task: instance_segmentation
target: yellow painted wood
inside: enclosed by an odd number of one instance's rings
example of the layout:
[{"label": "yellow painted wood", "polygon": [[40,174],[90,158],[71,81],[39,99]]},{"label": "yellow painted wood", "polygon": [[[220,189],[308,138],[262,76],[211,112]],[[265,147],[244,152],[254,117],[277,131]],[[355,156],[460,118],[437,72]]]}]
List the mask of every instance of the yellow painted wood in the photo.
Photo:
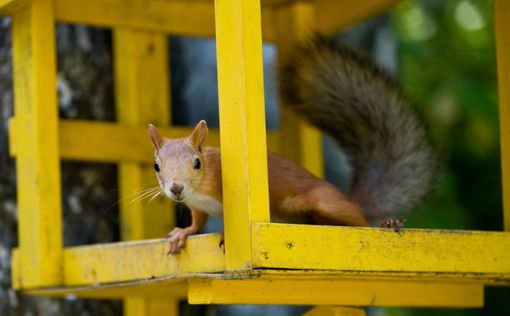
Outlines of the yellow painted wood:
[{"label": "yellow painted wood", "polygon": [[[141,162],[153,165],[153,148],[150,142],[146,126],[133,127],[128,125],[105,122],[78,120],[60,120],[59,127],[60,147],[60,155],[62,159],[92,161],[112,163],[123,162]],[[18,152],[17,144],[21,144],[16,139],[22,132],[24,125],[30,123],[17,117],[10,118],[9,125],[10,151],[11,155],[16,156]],[[190,135],[193,129],[186,127],[158,127],[162,134],[171,138],[184,137]],[[268,132],[267,139],[269,150],[279,153],[279,132]],[[219,147],[219,130],[210,128],[207,142],[209,146]]]},{"label": "yellow painted wood", "polygon": [[[449,284],[459,286],[465,285],[502,284],[509,284],[510,280],[507,275],[506,283],[503,275],[491,274],[461,273],[410,273],[380,272],[316,270],[280,270],[276,269],[262,270],[258,269],[248,273],[233,276],[229,274],[222,274],[220,266],[216,267],[218,273],[204,273],[199,261],[192,255],[205,254],[201,259],[208,263],[216,261],[207,255],[219,248],[214,244],[219,239],[210,239],[210,235],[192,237],[193,251],[187,259],[177,258],[169,264],[163,260],[153,260],[164,251],[162,240],[111,244],[99,246],[90,246],[74,247],[67,250],[75,253],[79,252],[84,256],[84,261],[76,258],[67,262],[65,271],[75,271],[77,276],[81,272],[85,279],[80,280],[81,284],[67,284],[63,287],[37,289],[25,291],[26,294],[59,297],[70,295],[92,298],[116,298],[126,295],[131,295],[137,292],[148,297],[175,297],[182,294],[181,283],[185,280],[191,280],[195,278],[212,278],[221,280],[242,279],[258,279],[263,278],[272,282],[291,281],[299,283],[303,281],[323,282],[335,282],[344,286],[343,292],[350,293],[357,293],[360,288],[377,287],[384,285],[392,285],[380,291],[389,291],[393,289],[395,284],[404,283],[409,290],[412,286],[420,286],[424,284]],[[140,255],[145,258],[144,254],[149,254],[157,268],[145,269],[146,261],[141,261],[142,268],[135,263]],[[119,258],[114,262],[108,261],[111,267],[107,268],[97,261],[108,258]],[[204,241],[209,244],[210,249],[198,251],[195,245],[203,245]],[[160,274],[148,277],[148,273],[160,270]],[[195,272],[181,269],[189,266],[193,267]],[[112,275],[108,269],[119,275],[112,279]],[[97,278],[96,267],[100,267],[99,272],[99,278]],[[18,255],[15,249],[13,259]],[[18,265],[13,260],[13,268]],[[15,273],[13,277],[20,277]]]},{"label": "yellow painted wood", "polygon": [[57,107],[55,51],[55,34],[53,14],[53,5],[51,0],[35,0],[14,15],[12,27],[13,37],[13,51],[15,110],[16,117],[22,118],[27,123],[20,128],[16,139],[17,155],[16,164],[19,226],[18,230],[20,250],[20,272],[23,276],[22,285],[27,288],[31,287],[56,285],[61,282],[62,239],[60,173],[58,141],[58,116]]},{"label": "yellow painted wood", "polygon": [[[151,146],[147,134],[147,125],[151,122],[157,125],[165,126],[170,123],[170,117],[167,40],[166,36],[127,29],[116,29],[114,33],[115,77],[115,90],[117,117],[119,122],[127,126],[134,126],[146,129],[145,142]],[[146,201],[132,202],[139,194],[132,195],[146,187],[159,187],[152,165],[144,165],[134,162],[125,162],[119,165],[119,179],[121,222],[121,237],[125,240],[133,240],[164,237],[175,225],[173,206],[167,198],[156,199],[148,206]],[[145,161],[152,161],[154,157],[153,150],[147,156]],[[132,146],[127,145],[125,149],[130,150]]]},{"label": "yellow painted wood", "polygon": [[[106,1],[100,0],[55,0],[57,21],[71,23],[81,23],[104,27],[125,27],[155,31],[182,36],[198,36],[213,37],[215,29],[214,24],[214,10],[213,1],[159,0],[110,0]],[[264,22],[264,40],[273,41],[276,35],[273,26],[273,11],[265,8],[262,15]]]},{"label": "yellow painted wood", "polygon": [[387,0],[369,1],[347,0],[342,0],[341,2],[333,0],[315,0],[315,4],[317,12],[316,17],[316,30],[325,33],[334,33],[381,13],[389,9],[393,6],[400,2],[400,0]]},{"label": "yellow painted wood", "polygon": [[[126,125],[146,127],[149,122],[162,126],[170,125],[169,78],[168,55],[168,41],[166,35],[122,28],[114,29],[115,90],[117,117],[118,121]],[[121,239],[126,240],[134,240],[165,237],[175,225],[175,216],[173,204],[164,196],[154,200],[149,206],[147,199],[139,201],[140,191],[151,187],[159,187],[154,171],[151,165],[129,162],[119,163],[119,206],[121,222]],[[178,302],[170,299],[163,300],[138,297],[129,297],[124,300],[124,315],[128,316],[161,315],[178,315]],[[148,158],[154,158],[152,153]]]},{"label": "yellow painted wood", "polygon": [[124,300],[123,309],[123,316],[131,316],[129,315],[137,316],[152,315],[156,316],[163,315],[168,316],[179,315],[179,304],[178,300],[169,297],[163,298],[143,297],[136,296],[130,297]]},{"label": "yellow painted wood", "polygon": [[115,243],[92,246],[69,247],[64,250],[64,286],[70,286],[87,285],[148,279],[166,276],[190,274],[194,273],[221,272],[225,270],[225,255],[218,245],[220,236],[217,234],[190,236],[185,249],[177,256],[166,255],[169,249],[167,239],[162,239]]},{"label": "yellow painted wood", "polygon": [[393,281],[406,281],[411,282],[416,281],[423,282],[462,283],[462,282],[497,285],[506,285],[510,284],[510,277],[508,274],[494,273],[477,273],[473,272],[467,273],[451,273],[447,272],[443,273],[432,272],[400,271],[380,271],[358,270],[348,270],[292,269],[275,269],[271,268],[263,269],[259,268],[254,270],[256,275],[274,278],[293,279],[326,279],[330,280],[334,279],[339,280],[374,280],[390,282]]},{"label": "yellow painted wood", "polygon": [[11,250],[11,287],[14,289],[21,289],[22,287],[21,266],[21,260],[19,254],[19,248],[18,248]]},{"label": "yellow painted wood", "polygon": [[[319,177],[324,177],[322,142],[322,137],[320,132],[316,129],[312,127],[289,108],[282,102],[280,123],[282,142],[281,140],[282,152],[285,157],[297,163]],[[277,43],[278,47],[278,61],[285,62],[292,53],[297,45],[311,35],[311,31],[315,29],[315,10],[313,4],[308,2],[297,2],[276,8],[276,27],[278,31]]]},{"label": "yellow painted wood", "polygon": [[244,280],[230,280],[208,279],[189,279],[188,299],[191,304],[280,304],[303,305],[333,305],[356,306],[403,306],[466,307],[481,307],[483,303],[483,286],[478,284],[467,284],[424,282],[350,281],[343,281],[323,279],[301,279],[260,278]]},{"label": "yellow painted wood", "polygon": [[360,308],[339,307],[329,306],[318,306],[314,308],[302,315],[305,316],[366,316],[366,313],[364,309]]},{"label": "yellow painted wood", "polygon": [[0,16],[5,16],[14,14],[28,4],[32,0],[0,0]]},{"label": "yellow painted wood", "polygon": [[216,19],[216,41],[217,45],[220,128],[222,167],[224,220],[226,244],[226,268],[230,271],[251,269],[251,241],[250,222],[269,222],[269,208],[264,100],[264,90],[262,70],[262,50],[260,22],[260,4],[258,0],[215,1]]},{"label": "yellow painted wood", "polygon": [[153,299],[155,298],[160,300],[164,299],[169,301],[176,300],[183,300],[187,299],[187,292],[188,286],[185,278],[158,278],[160,279],[143,280],[128,282],[96,285],[72,287],[49,288],[33,289],[22,292],[27,295],[60,298],[72,296],[89,299],[121,299],[127,297]]},{"label": "yellow painted wood", "polygon": [[494,0],[494,7],[495,30],[498,74],[499,113],[500,123],[500,130],[502,173],[503,202],[504,210],[504,229],[510,232],[510,93],[509,89],[510,79],[510,39],[508,35],[508,29],[510,29],[510,2],[503,0]]},{"label": "yellow painted wood", "polygon": [[455,273],[498,273],[504,278],[510,278],[510,234],[499,232],[428,230],[412,229],[405,229],[398,232],[389,229],[343,227],[279,224],[256,224],[251,229],[254,237],[253,258],[255,267],[302,269],[325,269],[351,271],[375,271]]},{"label": "yellow painted wood", "polygon": [[[225,255],[218,246],[219,236],[207,234],[192,236],[183,254],[176,256],[167,256],[168,246],[167,242],[161,239],[155,240],[116,243],[66,248],[64,252],[64,288],[58,287],[44,289],[48,295],[61,295],[73,294],[90,297],[108,297],[102,292],[96,295],[95,291],[110,287],[136,286],[141,283],[152,281],[158,282],[176,278],[179,279],[206,276],[229,279],[230,275],[217,274],[225,271]],[[510,285],[510,274],[491,272],[471,272],[467,273],[423,271],[378,271],[364,267],[363,269],[341,270],[308,270],[257,269],[235,276],[236,278],[263,277],[286,280],[373,281],[384,283],[398,282],[445,283],[471,283],[497,285]],[[20,272],[20,259],[17,249],[13,253],[12,269],[13,288],[27,290],[21,286],[23,276]],[[147,293],[147,296],[159,296],[154,293]],[[164,293],[161,288],[157,293]],[[487,243],[494,242],[487,239]],[[380,257],[382,252],[375,256]],[[377,262],[373,264],[377,267]]]}]

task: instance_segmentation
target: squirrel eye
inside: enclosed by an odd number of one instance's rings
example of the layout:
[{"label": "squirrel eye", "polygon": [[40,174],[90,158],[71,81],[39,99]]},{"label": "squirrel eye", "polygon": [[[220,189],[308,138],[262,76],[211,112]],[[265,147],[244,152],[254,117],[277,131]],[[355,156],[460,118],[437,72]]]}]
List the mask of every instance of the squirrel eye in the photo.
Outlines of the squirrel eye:
[{"label": "squirrel eye", "polygon": [[199,159],[197,159],[199,158],[195,159],[194,164],[194,169],[200,169],[201,165],[201,163]]},{"label": "squirrel eye", "polygon": [[159,165],[156,161],[154,164],[154,168],[156,172],[159,172],[160,170]]}]

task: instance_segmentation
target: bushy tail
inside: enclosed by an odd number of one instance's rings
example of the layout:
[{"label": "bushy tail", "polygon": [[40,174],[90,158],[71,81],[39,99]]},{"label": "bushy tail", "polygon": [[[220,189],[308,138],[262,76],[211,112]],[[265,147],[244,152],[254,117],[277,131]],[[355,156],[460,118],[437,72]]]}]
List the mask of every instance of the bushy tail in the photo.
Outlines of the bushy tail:
[{"label": "bushy tail", "polygon": [[401,93],[395,81],[369,57],[332,39],[316,36],[306,45],[298,49],[291,59],[287,61],[280,74],[280,89],[285,102],[302,114],[313,124],[332,136],[351,156],[354,174],[349,197],[362,206],[369,220],[391,215],[397,212],[410,209],[429,191],[436,169],[436,156],[427,139],[425,130],[409,103]]}]

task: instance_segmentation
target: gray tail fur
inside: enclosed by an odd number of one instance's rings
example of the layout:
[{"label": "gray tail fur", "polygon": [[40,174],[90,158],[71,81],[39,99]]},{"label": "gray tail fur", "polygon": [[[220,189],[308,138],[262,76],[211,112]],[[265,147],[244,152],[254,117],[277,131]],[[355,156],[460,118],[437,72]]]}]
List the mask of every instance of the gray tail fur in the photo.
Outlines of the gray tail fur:
[{"label": "gray tail fur", "polygon": [[320,36],[316,36],[306,45],[298,49],[283,68],[280,75],[280,88],[284,101],[306,117],[310,122],[332,136],[351,156],[354,174],[349,197],[364,209],[367,218],[372,219],[390,216],[397,212],[410,209],[429,192],[436,171],[436,154],[428,142],[425,128],[391,76],[366,55],[331,39]]}]

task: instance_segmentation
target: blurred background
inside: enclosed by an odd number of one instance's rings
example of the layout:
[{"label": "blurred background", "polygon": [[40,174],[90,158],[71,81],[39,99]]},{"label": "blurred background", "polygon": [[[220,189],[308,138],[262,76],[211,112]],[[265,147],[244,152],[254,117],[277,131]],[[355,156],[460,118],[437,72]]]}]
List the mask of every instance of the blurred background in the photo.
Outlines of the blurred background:
[{"label": "blurred background", "polygon": [[[501,180],[499,154],[497,92],[492,0],[408,0],[401,3],[388,13],[355,26],[338,36],[344,40],[369,51],[396,76],[428,126],[431,137],[441,153],[443,167],[434,192],[419,209],[405,215],[408,227],[496,230],[502,230]],[[10,18],[0,18],[0,315],[122,315],[122,304],[118,301],[31,298],[22,296],[10,289],[10,252],[17,244],[17,218],[15,162],[8,154],[8,118],[13,115],[13,105]],[[113,121],[115,117],[112,72],[112,39],[110,30],[58,24],[57,31],[59,111],[61,117]],[[64,219],[64,242],[66,246],[119,240],[119,227],[116,170],[115,165],[62,162],[62,179]],[[218,127],[215,40],[207,39],[169,37],[173,123],[177,125],[194,125],[199,119],[206,119],[212,127]],[[373,315],[510,315],[510,288],[491,287],[486,289],[485,308],[472,310],[405,309],[371,308],[368,312]],[[181,308],[183,315],[300,315],[307,307],[209,306],[190,306],[183,302]],[[271,129],[278,128],[278,102],[276,83],[276,48],[270,44],[264,44],[267,126]],[[344,189],[348,187],[349,171],[345,156],[325,137],[325,160],[328,179]],[[180,206],[177,210],[178,222],[183,223],[189,220],[185,209]],[[208,229],[215,232],[222,223],[212,222]]]}]

